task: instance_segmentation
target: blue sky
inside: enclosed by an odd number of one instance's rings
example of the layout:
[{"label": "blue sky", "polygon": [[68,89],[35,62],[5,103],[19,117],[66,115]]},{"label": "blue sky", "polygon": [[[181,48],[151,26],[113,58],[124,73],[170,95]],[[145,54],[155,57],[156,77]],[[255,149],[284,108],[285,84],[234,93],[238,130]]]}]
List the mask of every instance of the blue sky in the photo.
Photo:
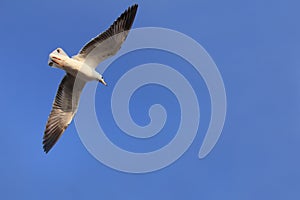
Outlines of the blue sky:
[{"label": "blue sky", "polygon": [[[2,65],[1,81],[0,88],[2,92],[0,117],[1,123],[0,149],[1,154],[0,177],[0,199],[195,199],[300,199],[300,163],[299,158],[300,146],[299,99],[299,55],[300,49],[299,2],[291,0],[260,1],[256,0],[247,2],[235,0],[221,1],[212,0],[208,1],[169,1],[165,0],[143,1],[55,1],[14,1],[2,0],[0,4],[1,43],[0,54]],[[91,156],[81,142],[73,122],[48,155],[44,154],[41,142],[46,121],[59,83],[65,73],[47,66],[48,54],[57,47],[61,47],[70,55],[76,54],[87,41],[107,28],[126,8],[136,2],[140,5],[133,27],[145,27],[150,26],[170,28],[181,32],[195,39],[205,48],[215,61],[223,78],[226,89],[228,108],[226,122],[220,139],[211,153],[203,160],[198,159],[197,154],[210,118],[210,108],[209,96],[203,80],[192,80],[199,93],[198,97],[201,103],[201,119],[199,132],[194,142],[185,154],[173,164],[161,170],[145,174],[128,174],[114,170],[102,164]],[[173,113],[166,125],[169,132],[176,130],[179,117],[178,112],[178,103],[169,91],[156,86],[148,86],[134,95],[131,110],[134,119],[140,124],[147,124],[147,105],[158,102],[167,105],[166,109]],[[108,83],[116,80],[123,70],[128,69],[138,63],[158,62],[170,65],[193,78],[194,74],[189,65],[175,56],[164,52],[148,50],[132,53],[116,62],[105,74]],[[131,141],[116,130],[113,122],[108,122],[104,127],[114,130],[108,137],[123,148],[139,152],[158,148],[174,136],[166,134],[155,138],[152,142]],[[104,87],[98,86],[96,99],[101,100],[101,91]],[[99,118],[112,115],[106,112],[98,113]]]}]

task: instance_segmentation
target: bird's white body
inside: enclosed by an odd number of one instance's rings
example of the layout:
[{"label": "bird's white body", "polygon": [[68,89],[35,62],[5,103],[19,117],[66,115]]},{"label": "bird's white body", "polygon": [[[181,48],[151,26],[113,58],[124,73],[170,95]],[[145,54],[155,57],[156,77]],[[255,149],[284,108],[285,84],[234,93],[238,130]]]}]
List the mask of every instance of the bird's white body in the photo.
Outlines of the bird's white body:
[{"label": "bird's white body", "polygon": [[85,81],[85,82],[95,80],[102,82],[104,80],[103,79],[102,75],[98,73],[95,69],[91,67],[83,61],[79,61],[81,60],[75,58],[71,58],[60,48],[59,48],[55,50],[49,55],[49,63],[53,62],[55,63],[50,64],[50,65],[61,69],[72,75]]},{"label": "bird's white body", "polygon": [[77,77],[86,81],[98,80],[99,82],[102,78],[102,74],[101,76],[97,71],[86,64],[77,60],[72,58],[68,58],[65,62],[65,70],[70,73],[74,76],[79,76]]}]

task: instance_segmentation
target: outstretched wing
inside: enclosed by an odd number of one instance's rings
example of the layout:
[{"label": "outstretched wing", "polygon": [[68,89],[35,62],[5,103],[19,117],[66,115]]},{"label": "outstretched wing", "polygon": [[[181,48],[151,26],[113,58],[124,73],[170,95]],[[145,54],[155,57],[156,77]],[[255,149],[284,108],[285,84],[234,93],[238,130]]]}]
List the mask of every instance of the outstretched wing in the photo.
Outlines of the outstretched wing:
[{"label": "outstretched wing", "polygon": [[96,68],[100,62],[111,56],[115,55],[118,51],[125,40],[132,25],[137,11],[138,5],[136,4],[127,9],[124,13],[122,13],[118,19],[104,32],[100,34],[87,43],[74,58],[86,63],[92,68]]},{"label": "outstretched wing", "polygon": [[48,118],[43,138],[43,148],[46,153],[50,152],[49,151],[55,144],[68,126],[72,120],[77,110],[80,96],[82,90],[85,84],[82,80],[78,79],[70,74],[66,74],[60,83],[59,88],[57,92],[56,97],[52,106],[52,110]]}]

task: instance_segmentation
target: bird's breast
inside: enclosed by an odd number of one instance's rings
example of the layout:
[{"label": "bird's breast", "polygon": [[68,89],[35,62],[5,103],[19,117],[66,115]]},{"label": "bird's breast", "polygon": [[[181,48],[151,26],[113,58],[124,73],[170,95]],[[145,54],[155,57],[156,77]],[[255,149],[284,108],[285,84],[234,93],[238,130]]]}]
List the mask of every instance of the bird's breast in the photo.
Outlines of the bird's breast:
[{"label": "bird's breast", "polygon": [[97,80],[98,78],[98,74],[94,69],[90,67],[86,64],[77,60],[71,58],[71,59],[66,62],[65,69],[66,71],[74,76],[79,76],[77,77],[86,81]]}]

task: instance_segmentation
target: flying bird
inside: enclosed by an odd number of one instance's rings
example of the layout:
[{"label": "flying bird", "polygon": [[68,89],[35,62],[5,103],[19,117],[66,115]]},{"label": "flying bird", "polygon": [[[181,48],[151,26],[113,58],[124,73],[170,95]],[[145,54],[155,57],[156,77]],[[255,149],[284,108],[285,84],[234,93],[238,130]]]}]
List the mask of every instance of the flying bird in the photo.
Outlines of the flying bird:
[{"label": "flying bird", "polygon": [[91,40],[81,49],[77,55],[70,57],[64,52],[62,48],[58,48],[50,53],[48,64],[49,66],[58,68],[66,71],[66,74],[60,84],[54,101],[52,106],[52,110],[48,118],[43,138],[43,148],[46,154],[53,147],[71,122],[77,110],[79,102],[80,94],[84,87],[86,82],[95,80],[105,85],[107,85],[102,75],[95,70],[99,63],[108,58],[116,54],[125,40],[131,28],[137,12],[138,5],[136,4],[127,9],[125,12],[120,15],[108,29]]}]

